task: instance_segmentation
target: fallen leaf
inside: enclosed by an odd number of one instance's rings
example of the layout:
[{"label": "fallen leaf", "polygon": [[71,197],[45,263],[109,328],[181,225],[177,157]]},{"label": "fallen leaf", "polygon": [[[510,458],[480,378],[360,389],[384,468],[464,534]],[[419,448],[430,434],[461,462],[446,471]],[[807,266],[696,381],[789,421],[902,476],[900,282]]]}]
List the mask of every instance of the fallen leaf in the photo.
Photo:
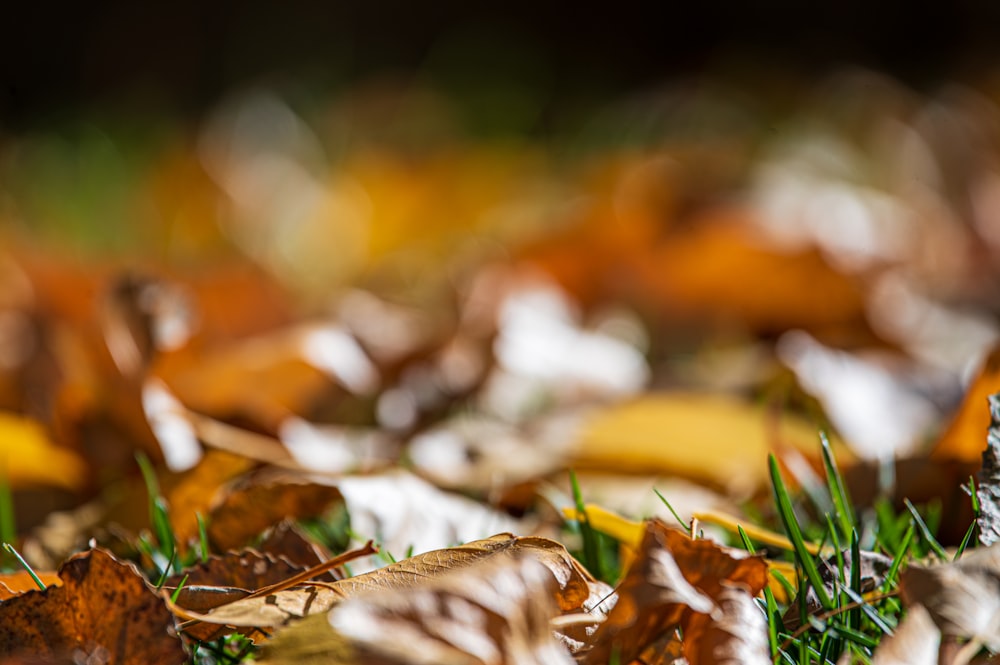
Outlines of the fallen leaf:
[{"label": "fallen leaf", "polygon": [[327,611],[339,602],[363,593],[400,590],[414,588],[446,574],[494,558],[508,560],[514,557],[529,557],[545,565],[559,582],[555,595],[560,612],[575,612],[596,606],[599,601],[611,593],[611,589],[596,580],[572,558],[562,545],[548,539],[533,537],[516,537],[510,534],[500,534],[490,538],[451,548],[424,553],[371,572],[320,586],[286,590],[244,599],[220,607],[207,614],[192,614],[189,618],[216,624],[247,627],[276,627],[285,625],[310,615]]},{"label": "fallen leaf", "polygon": [[0,478],[5,478],[12,488],[43,485],[77,491],[84,485],[87,475],[87,468],[83,460],[73,451],[52,442],[39,423],[27,417],[8,412],[0,412]]},{"label": "fallen leaf", "polygon": [[928,567],[912,563],[901,575],[900,584],[903,598],[908,605],[922,604],[944,637],[977,640],[995,652],[1000,650],[1000,544],[972,550],[956,561]]},{"label": "fallen leaf", "polygon": [[779,416],[731,396],[680,394],[653,394],[603,410],[584,423],[576,445],[569,454],[572,467],[626,470],[667,473],[725,488],[735,494],[749,493],[765,486],[767,479],[766,459],[769,452],[788,446],[814,457],[819,447],[816,425],[786,414]]},{"label": "fallen leaf", "polygon": [[762,611],[745,587],[722,582],[722,591],[712,599],[716,605],[715,611],[707,613],[692,613],[689,620],[684,624],[683,637],[684,653],[689,665],[767,665],[771,663],[767,632],[767,621]]},{"label": "fallen leaf", "polygon": [[300,519],[320,516],[343,499],[336,487],[312,483],[282,475],[245,477],[238,486],[231,488],[211,511],[208,520],[208,536],[215,549],[222,551],[243,547],[254,537],[259,535],[267,528],[287,518]]},{"label": "fallen leaf", "polygon": [[883,638],[874,654],[872,665],[937,665],[941,634],[926,609],[921,604],[915,604],[908,609],[905,617],[892,635]]},{"label": "fallen leaf", "polygon": [[[665,633],[692,619],[693,613],[711,614],[717,611],[716,599],[722,597],[725,588],[740,584],[751,596],[759,593],[767,582],[767,563],[761,558],[752,556],[745,552],[726,548],[707,540],[694,540],[654,519],[646,522],[646,531],[636,559],[618,588],[618,600],[606,619],[597,629],[592,639],[593,648],[583,656],[584,665],[603,665],[616,651],[623,662],[629,662]],[[699,647],[693,644],[684,649]]]},{"label": "fallen leaf", "polygon": [[111,664],[186,663],[188,658],[180,638],[176,635],[173,617],[159,597],[133,565],[119,562],[106,551],[98,548],[75,555],[65,562],[58,573],[63,583],[45,590],[26,592],[0,603],[0,656],[63,658],[77,654]]},{"label": "fallen leaf", "polygon": [[[351,656],[337,662],[361,665],[568,665],[574,662],[565,648],[554,638],[549,621],[560,612],[553,596],[558,585],[550,569],[527,556],[511,559],[482,561],[425,581],[418,586],[360,594],[333,608],[327,617],[328,624],[350,648]],[[283,633],[294,631],[294,627],[282,632],[267,650],[276,663],[301,663],[298,654],[283,655]]]}]

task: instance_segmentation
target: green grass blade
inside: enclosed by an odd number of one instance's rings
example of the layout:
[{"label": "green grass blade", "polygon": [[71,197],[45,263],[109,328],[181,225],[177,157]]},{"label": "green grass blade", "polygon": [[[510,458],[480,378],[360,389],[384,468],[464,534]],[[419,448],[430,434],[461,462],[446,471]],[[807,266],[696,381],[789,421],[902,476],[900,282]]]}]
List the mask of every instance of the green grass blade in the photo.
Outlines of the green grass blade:
[{"label": "green grass blade", "polygon": [[[861,583],[861,560],[859,540],[857,530],[852,528],[851,534],[851,569],[850,590],[860,597],[862,592]],[[848,613],[848,624],[851,629],[856,630],[860,630],[861,624],[861,607],[852,609]]]},{"label": "green grass blade", "polygon": [[17,532],[12,491],[5,465],[0,465],[0,542],[14,542],[17,538]]},{"label": "green grass blade", "polygon": [[977,523],[974,519],[970,524],[962,539],[953,559],[956,560],[960,558],[966,549],[977,527]]},{"label": "green grass blade", "polygon": [[835,459],[827,434],[821,430],[820,435],[822,457],[829,489],[836,513],[837,519],[841,529],[841,533],[845,540],[849,538],[852,529],[856,528],[857,522],[847,488]]},{"label": "green grass blade", "polygon": [[5,542],[1,546],[6,552],[14,557],[29,575],[41,591],[45,591],[47,587],[41,580],[30,565],[25,560],[17,550],[13,546]]},{"label": "green grass blade", "polygon": [[944,549],[931,532],[929,528],[913,504],[906,498],[904,503],[911,514],[921,534],[925,541],[931,549],[941,560],[946,561],[950,559]]},{"label": "green grass blade", "polygon": [[776,458],[773,454],[769,454],[769,467],[772,484],[776,500],[776,506],[786,534],[793,545],[795,556],[810,584],[814,589],[823,607],[828,610],[833,609],[835,605],[823,585],[822,579],[811,554],[807,551],[802,533],[794,513],[790,497],[782,479]]},{"label": "green grass blade", "polygon": [[585,504],[575,471],[570,470],[570,480],[574,501],[577,511],[579,524],[584,550],[585,565],[597,579],[603,579],[603,571],[597,534],[592,527],[587,516]]},{"label": "green grass blade", "polygon": [[912,520],[901,540],[898,548],[894,555],[893,559],[882,586],[883,591],[888,591],[894,582],[903,561],[909,552],[911,542],[915,532],[915,526]]},{"label": "green grass blade", "polygon": [[190,575],[185,574],[180,583],[171,596],[171,601],[176,604],[179,596],[187,581]]},{"label": "green grass blade", "polygon": [[978,518],[981,510],[976,488],[975,480],[974,476],[970,475],[969,480],[969,488],[973,511],[975,516]]},{"label": "green grass blade", "polygon": [[682,528],[690,535],[692,534],[691,526],[684,522],[668,500],[660,493],[658,489],[654,488],[653,490],[660,500],[665,505]]},{"label": "green grass blade", "polygon": [[200,512],[196,512],[196,516],[199,538],[200,560],[203,564],[208,561],[210,554],[210,548],[207,533],[207,528],[205,520]]}]

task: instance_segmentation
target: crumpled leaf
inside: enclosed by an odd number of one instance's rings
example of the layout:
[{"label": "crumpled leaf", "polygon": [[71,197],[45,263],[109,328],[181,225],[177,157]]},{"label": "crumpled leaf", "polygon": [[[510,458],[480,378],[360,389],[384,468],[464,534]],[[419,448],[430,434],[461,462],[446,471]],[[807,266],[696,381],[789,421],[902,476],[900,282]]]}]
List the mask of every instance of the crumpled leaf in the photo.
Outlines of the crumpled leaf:
[{"label": "crumpled leaf", "polygon": [[63,584],[41,591],[27,592],[0,603],[0,656],[40,657],[48,659],[69,657],[73,654],[98,658],[100,662],[117,664],[180,663],[188,662],[185,650],[174,629],[173,617],[161,599],[132,565],[120,562],[105,550],[98,548],[70,557],[58,571]]},{"label": "crumpled leaf", "polygon": [[913,564],[903,571],[901,578],[902,595],[908,605],[920,604],[925,607],[943,636],[977,640],[994,651],[1000,650],[1000,544],[973,550],[957,561],[929,567]]},{"label": "crumpled leaf", "polygon": [[[666,632],[693,620],[694,613],[720,616],[717,599],[722,598],[724,590],[737,584],[753,595],[759,593],[767,582],[767,565],[764,559],[705,540],[692,540],[678,530],[670,529],[661,521],[654,519],[646,522],[646,532],[635,562],[618,588],[618,600],[605,622],[599,626],[593,637],[593,647],[581,661],[586,665],[604,665],[616,650],[623,662],[629,662]],[[690,644],[684,650],[698,648],[697,644]]]},{"label": "crumpled leaf", "polygon": [[980,506],[980,511],[977,521],[979,542],[988,546],[1000,540],[1000,393],[988,396],[989,413],[991,420],[987,435],[987,446],[982,452],[982,465],[977,475],[976,495]]},{"label": "crumpled leaf", "polygon": [[[258,589],[280,583],[306,569],[269,554],[249,549],[238,552],[229,552],[221,556],[215,555],[168,578],[164,586],[171,594],[183,581],[183,586],[177,594],[175,602],[180,607],[201,613],[246,597]],[[230,631],[218,625],[199,623],[184,629],[188,636],[205,641],[211,641]]]},{"label": "crumpled leaf", "polygon": [[742,585],[733,585],[723,582],[721,593],[715,598],[716,608],[712,613],[693,613],[684,628],[683,651],[689,665],[767,665],[771,663],[767,633],[767,621],[753,598]]},{"label": "crumpled leaf", "polygon": [[597,581],[557,542],[537,537],[516,537],[510,534],[499,534],[490,538],[451,548],[424,553],[371,572],[320,586],[286,590],[242,600],[218,608],[210,613],[192,617],[210,623],[247,627],[281,626],[306,616],[327,611],[340,601],[365,593],[414,588],[455,570],[468,567],[482,561],[495,558],[505,560],[518,556],[532,558],[545,565],[559,582],[556,596],[559,609],[564,612],[575,612],[584,607],[592,607],[611,592],[610,587]]},{"label": "crumpled leaf", "polygon": [[[425,580],[416,586],[371,591],[360,594],[335,607],[327,616],[329,631],[325,638],[313,642],[313,649],[319,649],[322,643],[344,643],[350,654],[335,661],[345,664],[401,665],[568,665],[574,662],[566,650],[554,637],[549,622],[559,611],[555,597],[558,584],[550,569],[530,556],[516,556],[513,560],[495,559],[478,561],[472,565]],[[284,649],[286,633],[294,633],[296,626],[280,633],[267,652],[275,663],[329,662],[329,651],[317,653],[316,661],[304,660],[298,652]]]},{"label": "crumpled leaf", "polygon": [[883,639],[875,653],[872,661],[873,665],[936,665],[938,661],[938,653],[941,635],[926,608],[918,604],[909,608],[906,616],[897,628],[894,634]]}]

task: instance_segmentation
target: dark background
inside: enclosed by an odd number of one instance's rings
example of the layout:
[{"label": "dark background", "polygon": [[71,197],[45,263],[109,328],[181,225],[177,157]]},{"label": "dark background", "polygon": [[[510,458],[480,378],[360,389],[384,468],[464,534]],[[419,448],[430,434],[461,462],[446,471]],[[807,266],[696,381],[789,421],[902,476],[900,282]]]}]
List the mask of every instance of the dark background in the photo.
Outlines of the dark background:
[{"label": "dark background", "polygon": [[1000,52],[1000,3],[970,0],[936,3],[846,0],[821,4],[783,0],[759,2],[677,2],[645,3],[628,0],[593,5],[513,1],[494,5],[464,1],[415,2],[404,0],[321,2],[310,0],[224,2],[119,0],[112,2],[22,2],[4,11],[0,21],[0,122],[15,129],[83,108],[136,104],[158,107],[172,114],[197,115],[231,88],[268,79],[295,80],[317,87],[335,87],[378,75],[442,77],[459,88],[478,78],[527,77],[552,100],[575,100],[636,90],[668,78],[705,71],[725,60],[730,66],[751,63],[759,70],[780,67],[806,77],[849,63],[882,70],[919,89],[987,68]]}]

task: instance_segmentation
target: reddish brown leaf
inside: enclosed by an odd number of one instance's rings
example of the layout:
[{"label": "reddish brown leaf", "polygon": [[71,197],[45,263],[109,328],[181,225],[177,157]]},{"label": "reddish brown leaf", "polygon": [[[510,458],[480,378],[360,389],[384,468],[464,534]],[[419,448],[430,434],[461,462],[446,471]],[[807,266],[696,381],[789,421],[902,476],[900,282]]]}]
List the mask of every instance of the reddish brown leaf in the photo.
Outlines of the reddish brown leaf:
[{"label": "reddish brown leaf", "polygon": [[257,484],[250,478],[242,486],[232,490],[211,513],[209,520],[208,535],[214,547],[221,551],[240,548],[267,528],[287,518],[305,518],[320,516],[343,497],[335,487],[310,483],[283,482],[273,479]]},{"label": "reddish brown leaf", "polygon": [[58,571],[64,585],[40,591],[28,592],[0,603],[0,656],[61,658],[80,653],[84,658],[100,655],[100,662],[112,664],[185,663],[188,655],[175,631],[173,617],[161,599],[132,565],[119,562],[105,550],[95,549],[70,557]]}]

